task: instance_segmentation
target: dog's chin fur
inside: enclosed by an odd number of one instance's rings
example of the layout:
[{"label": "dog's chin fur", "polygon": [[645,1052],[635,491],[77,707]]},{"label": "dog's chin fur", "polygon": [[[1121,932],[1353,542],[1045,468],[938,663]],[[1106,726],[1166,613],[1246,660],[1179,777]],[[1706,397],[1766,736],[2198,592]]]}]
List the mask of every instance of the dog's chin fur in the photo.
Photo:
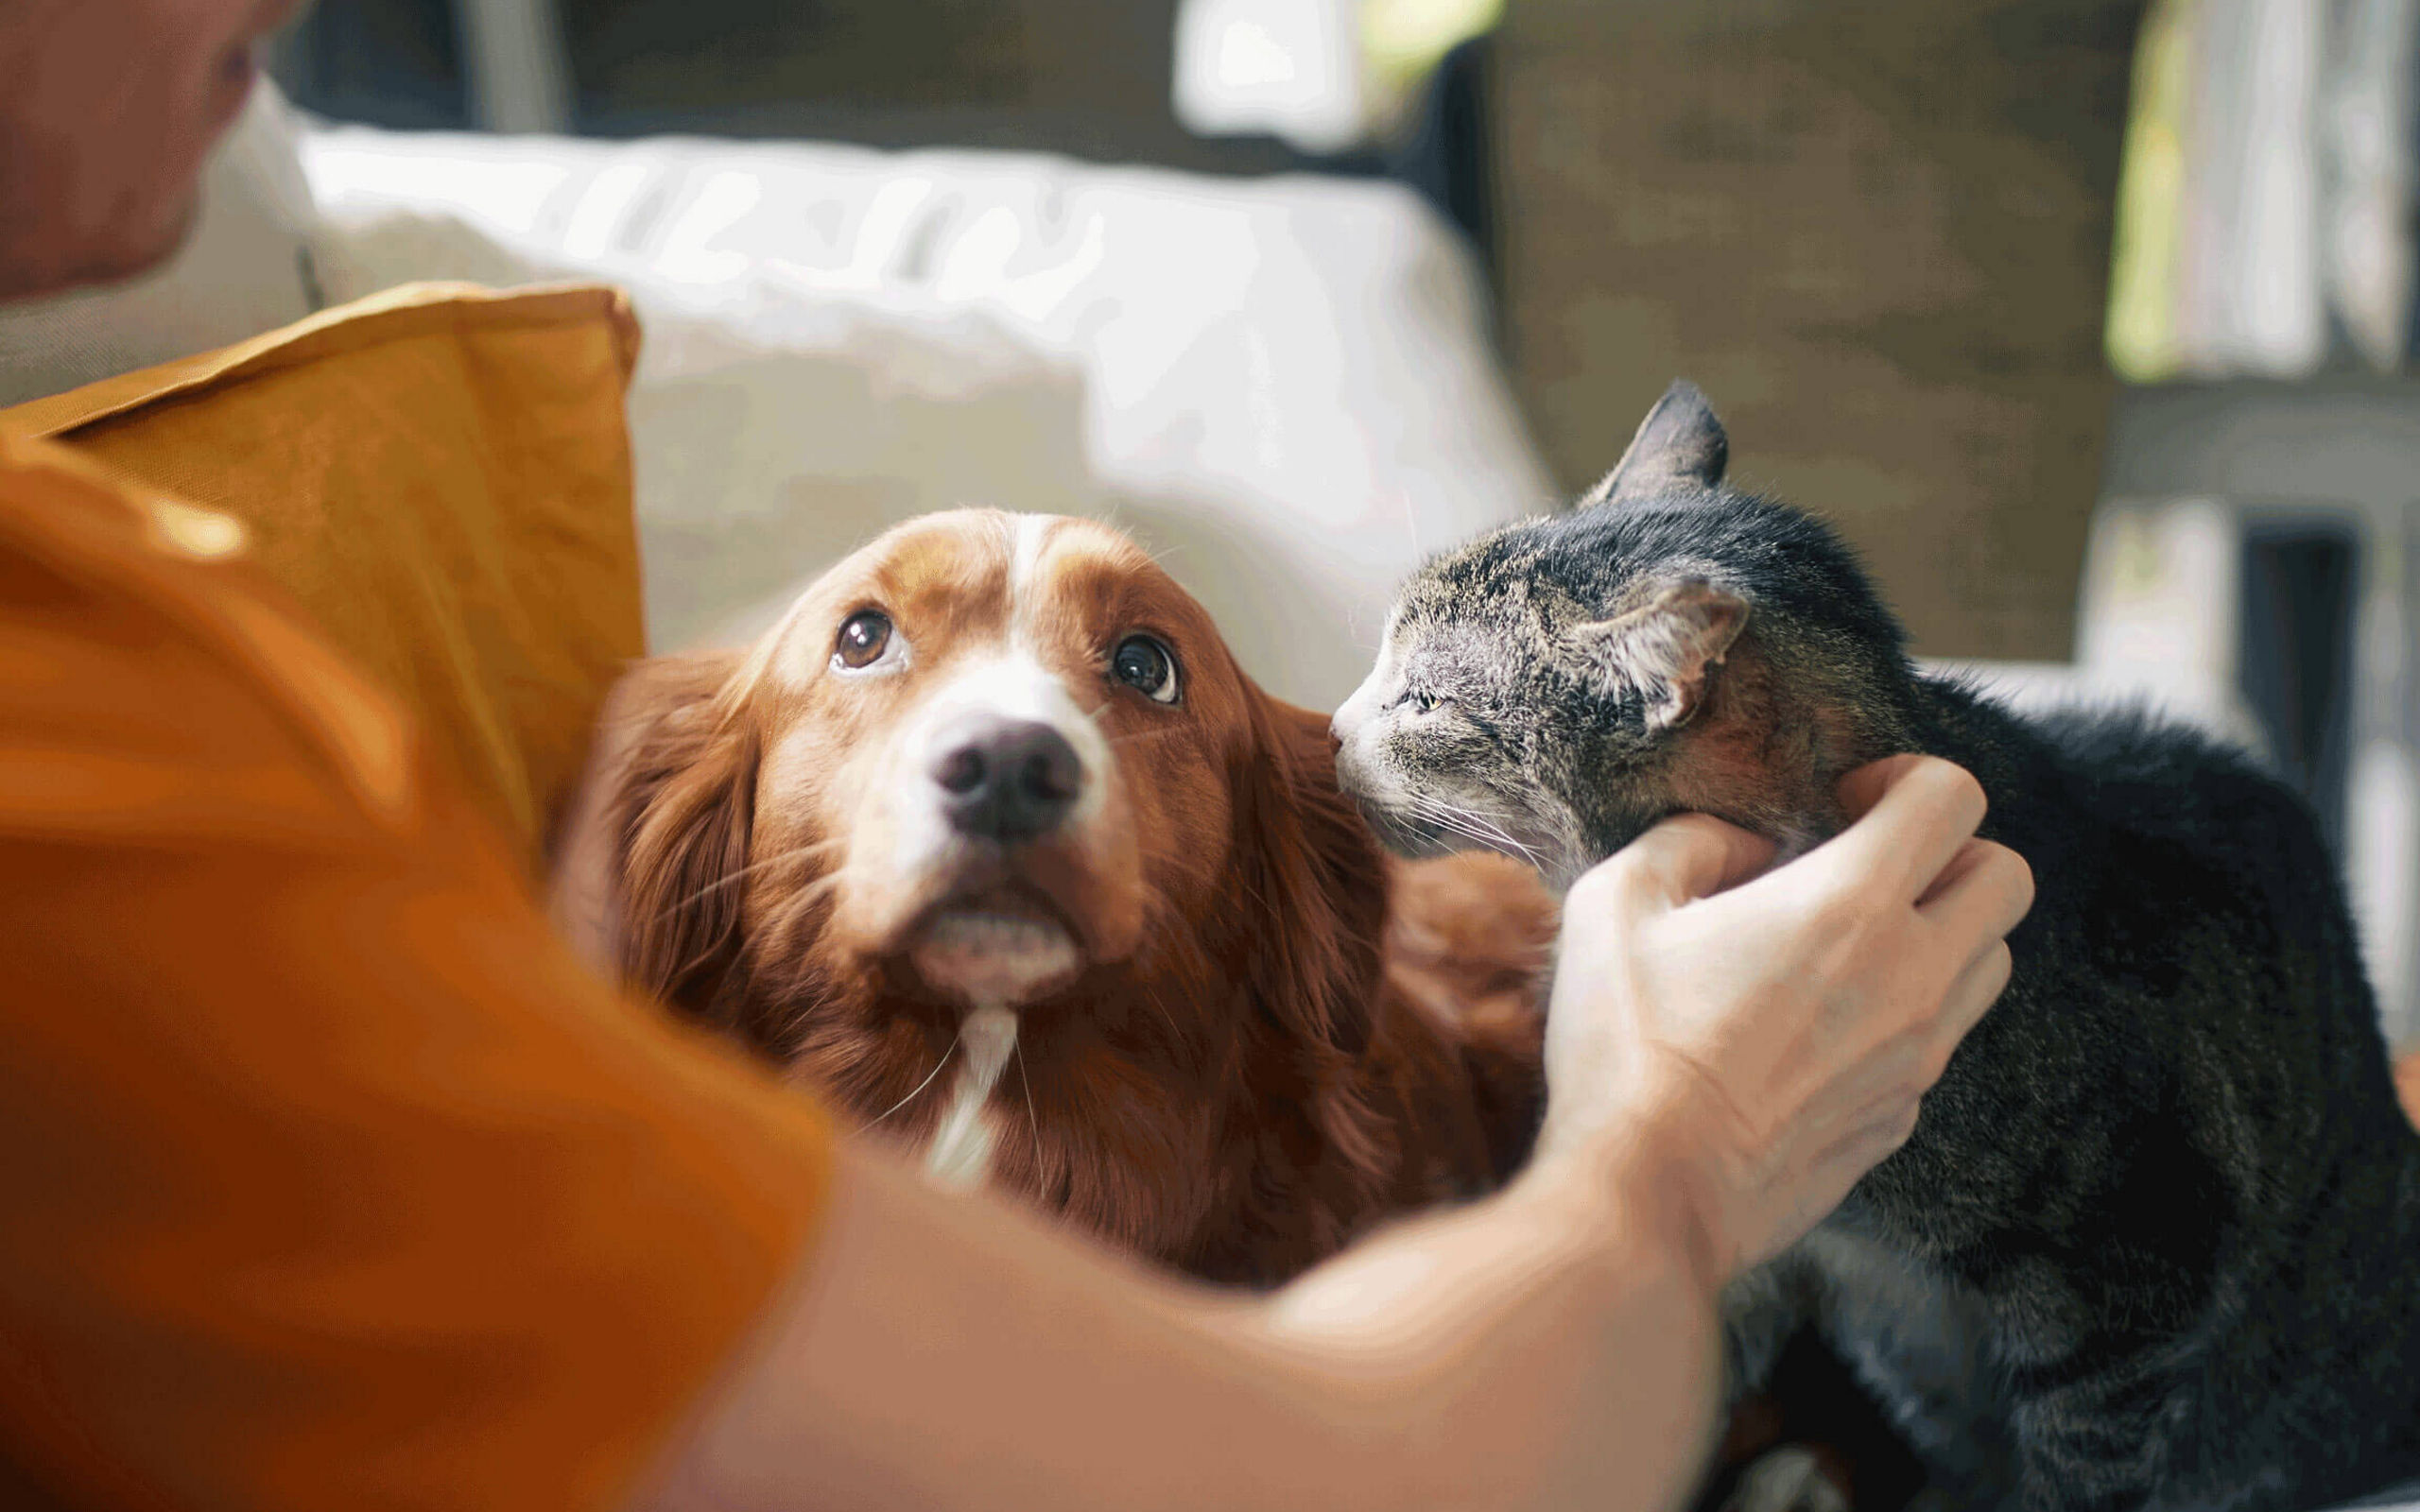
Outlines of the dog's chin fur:
[{"label": "dog's chin fur", "polygon": [[1073,978],[1082,966],[1082,956],[1068,928],[1051,917],[1032,912],[1002,911],[998,905],[979,902],[942,907],[920,927],[907,955],[914,972],[925,985],[972,1007],[1018,1007]]},{"label": "dog's chin fur", "polygon": [[[916,1157],[937,1179],[1020,1194],[1080,1229],[1219,1281],[1275,1282],[1299,1272],[1392,1212],[1489,1190],[1527,1153],[1541,1098],[1539,996],[1555,916],[1551,901],[1515,876],[1467,888],[1412,887],[1413,909],[1391,909],[1392,868],[1337,785],[1325,718],[1272,701],[1236,670],[1205,614],[1122,536],[1088,523],[966,512],[911,522],[834,568],[757,646],[645,662],[614,691],[557,879],[563,919],[624,979],[787,1067],[838,1110]],[[937,815],[935,734],[996,706],[1055,729],[1079,758],[1080,788],[1055,829],[1011,846],[966,839]],[[1112,647],[1148,632],[1182,665],[1176,702],[1111,680]],[[836,627],[871,607],[888,618],[897,655],[862,673],[835,660]],[[1466,942],[1457,961],[1404,945],[1406,925]],[[1489,866],[1463,856],[1425,864],[1450,870]]]}]

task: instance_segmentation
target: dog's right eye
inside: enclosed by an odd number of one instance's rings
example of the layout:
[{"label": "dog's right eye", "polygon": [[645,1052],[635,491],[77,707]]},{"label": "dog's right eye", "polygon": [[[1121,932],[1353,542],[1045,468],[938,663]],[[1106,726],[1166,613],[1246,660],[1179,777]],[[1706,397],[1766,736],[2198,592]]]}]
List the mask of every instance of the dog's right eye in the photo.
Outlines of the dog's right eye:
[{"label": "dog's right eye", "polygon": [[850,616],[840,627],[836,642],[835,658],[843,666],[854,669],[865,667],[880,658],[890,638],[891,625],[886,616],[876,610],[863,610]]}]

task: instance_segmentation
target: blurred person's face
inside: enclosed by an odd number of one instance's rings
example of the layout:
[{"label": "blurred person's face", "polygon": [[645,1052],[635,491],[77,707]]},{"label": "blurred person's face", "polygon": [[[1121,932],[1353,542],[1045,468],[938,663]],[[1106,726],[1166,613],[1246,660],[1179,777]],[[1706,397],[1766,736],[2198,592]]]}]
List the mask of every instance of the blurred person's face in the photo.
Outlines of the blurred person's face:
[{"label": "blurred person's face", "polygon": [[253,45],[299,9],[300,0],[0,0],[0,300],[131,276],[174,252],[194,215],[199,174],[211,145],[238,113],[254,80]]}]

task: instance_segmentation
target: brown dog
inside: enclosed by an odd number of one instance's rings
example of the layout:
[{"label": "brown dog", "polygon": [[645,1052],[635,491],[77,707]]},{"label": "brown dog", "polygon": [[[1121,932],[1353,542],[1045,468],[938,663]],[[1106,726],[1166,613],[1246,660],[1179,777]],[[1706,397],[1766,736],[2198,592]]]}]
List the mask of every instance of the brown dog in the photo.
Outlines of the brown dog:
[{"label": "brown dog", "polygon": [[1336,785],[1326,719],[1269,698],[1236,667],[1205,612],[1131,541],[1090,522],[973,511],[926,517],[890,532],[827,573],[754,647],[644,663],[614,694],[589,781],[561,849],[558,918],[630,982],[791,1068],[838,1110],[920,1154],[936,1177],[1011,1191],[1115,1243],[1213,1279],[1266,1284],[1295,1274],[1389,1214],[1492,1188],[1525,1156],[1541,1102],[1539,992],[1555,907],[1527,869],[1491,857],[1391,864]]}]

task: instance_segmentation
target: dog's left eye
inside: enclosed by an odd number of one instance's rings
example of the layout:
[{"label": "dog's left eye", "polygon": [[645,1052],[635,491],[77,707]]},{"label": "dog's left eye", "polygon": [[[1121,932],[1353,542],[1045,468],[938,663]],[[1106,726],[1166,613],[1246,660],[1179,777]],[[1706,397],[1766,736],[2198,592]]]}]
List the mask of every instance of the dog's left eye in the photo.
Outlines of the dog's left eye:
[{"label": "dog's left eye", "polygon": [[1140,634],[1128,637],[1116,646],[1110,662],[1113,679],[1134,688],[1162,704],[1176,704],[1179,695],[1179,673],[1173,653],[1154,638]]},{"label": "dog's left eye", "polygon": [[853,614],[841,625],[836,640],[835,658],[841,665],[853,669],[866,667],[881,656],[890,638],[892,625],[880,611],[868,610]]}]

